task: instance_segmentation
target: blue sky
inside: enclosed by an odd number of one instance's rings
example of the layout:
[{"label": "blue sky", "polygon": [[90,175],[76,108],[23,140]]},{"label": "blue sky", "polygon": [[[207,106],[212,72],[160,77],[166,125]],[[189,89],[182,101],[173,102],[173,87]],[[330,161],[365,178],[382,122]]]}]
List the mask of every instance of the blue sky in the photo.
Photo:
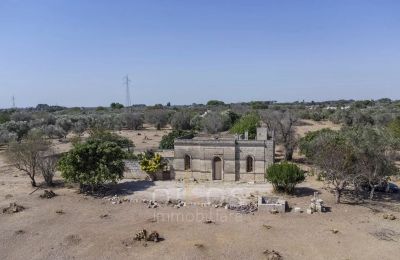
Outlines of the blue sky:
[{"label": "blue sky", "polygon": [[218,99],[230,102],[257,100],[299,101],[303,100],[366,99],[386,97],[400,100],[400,1],[380,0],[318,0],[314,1],[288,0],[239,1],[205,0],[158,1],[86,0],[0,0],[0,107],[10,107],[13,94],[18,106],[34,106],[39,103],[44,103],[71,106],[89,106],[108,105],[113,101],[125,103],[123,77],[128,73],[132,79],[132,102],[150,104],[171,102],[177,104],[203,103],[210,99]]}]

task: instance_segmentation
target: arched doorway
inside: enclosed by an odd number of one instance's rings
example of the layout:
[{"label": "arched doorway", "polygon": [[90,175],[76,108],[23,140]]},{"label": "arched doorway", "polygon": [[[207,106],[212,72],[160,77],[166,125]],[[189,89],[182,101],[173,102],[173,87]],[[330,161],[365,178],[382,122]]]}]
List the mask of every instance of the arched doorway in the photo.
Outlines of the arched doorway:
[{"label": "arched doorway", "polygon": [[221,180],[222,178],[222,161],[220,157],[214,157],[213,162],[213,180]]}]

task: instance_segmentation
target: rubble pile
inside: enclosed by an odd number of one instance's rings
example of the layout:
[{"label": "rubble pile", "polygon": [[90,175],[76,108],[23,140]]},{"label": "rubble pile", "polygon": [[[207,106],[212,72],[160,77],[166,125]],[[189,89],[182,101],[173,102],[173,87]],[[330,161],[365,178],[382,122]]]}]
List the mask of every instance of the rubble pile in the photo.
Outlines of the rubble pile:
[{"label": "rubble pile", "polygon": [[114,195],[113,197],[109,198],[104,198],[106,199],[110,201],[111,201],[111,202],[113,205],[118,204],[122,204],[122,202],[129,202],[129,199],[125,198],[121,199],[118,195]]},{"label": "rubble pile", "polygon": [[179,208],[184,207],[186,206],[186,202],[183,201],[179,199],[177,200],[171,200],[171,199],[167,201],[167,205],[172,206],[175,208]]},{"label": "rubble pile", "polygon": [[257,211],[258,208],[256,204],[252,202],[248,203],[250,204],[244,205],[229,205],[229,204],[225,206],[225,208],[230,210],[234,210],[240,213],[247,214]]},{"label": "rubble pile", "polygon": [[157,208],[159,205],[156,201],[143,199],[142,202],[147,205],[148,208]]},{"label": "rubble pile", "polygon": [[160,237],[158,232],[156,231],[152,231],[148,236],[146,229],[141,229],[137,234],[136,232],[135,237],[134,239],[138,241],[147,241],[158,242],[160,241]]},{"label": "rubble pile", "polygon": [[44,190],[44,193],[40,195],[40,198],[46,199],[50,199],[58,195],[55,193],[53,192],[55,191],[49,190]]},{"label": "rubble pile", "polygon": [[4,208],[2,212],[5,214],[11,214],[20,212],[24,210],[25,208],[23,206],[19,205],[18,204],[14,202],[15,203],[10,203],[9,207],[5,208]]},{"label": "rubble pile", "polygon": [[315,191],[314,196],[311,200],[311,203],[309,209],[307,209],[307,213],[310,214],[314,213],[315,212],[326,212],[326,208],[325,208],[323,200],[318,198],[318,192],[316,192]]},{"label": "rubble pile", "polygon": [[384,219],[395,220],[396,218],[393,214],[389,213],[385,213],[383,216]]},{"label": "rubble pile", "polygon": [[279,260],[283,259],[280,253],[274,250],[266,250],[263,252],[267,259],[270,260]]}]

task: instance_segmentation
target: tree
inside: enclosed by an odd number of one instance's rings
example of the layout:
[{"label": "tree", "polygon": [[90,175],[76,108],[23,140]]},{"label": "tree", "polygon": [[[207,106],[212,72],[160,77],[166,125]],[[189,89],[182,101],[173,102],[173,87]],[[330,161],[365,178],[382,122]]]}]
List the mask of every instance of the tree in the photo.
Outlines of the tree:
[{"label": "tree", "polygon": [[58,161],[56,156],[53,154],[51,154],[47,156],[41,156],[39,159],[38,163],[38,167],[45,181],[48,186],[53,186],[53,177],[54,177]]},{"label": "tree", "polygon": [[231,133],[242,134],[244,134],[247,130],[249,133],[249,139],[255,139],[257,130],[257,127],[261,124],[259,123],[260,119],[259,115],[254,113],[251,113],[246,115],[241,118],[234,124],[230,130]]},{"label": "tree", "polygon": [[123,160],[126,155],[119,145],[113,142],[97,140],[89,140],[83,143],[78,143],[68,152],[61,158],[58,164],[59,169],[63,178],[70,182],[79,183],[82,192],[88,188],[93,192],[100,186],[108,182],[116,183],[119,179],[123,178],[124,164]]},{"label": "tree", "polygon": [[395,119],[390,122],[388,126],[389,132],[396,138],[400,139],[400,117],[399,117]]},{"label": "tree", "polygon": [[230,118],[226,115],[221,115],[220,113],[216,112],[208,112],[203,118],[201,123],[204,131],[211,134],[215,134],[222,131],[228,130],[230,126]]},{"label": "tree", "polygon": [[31,185],[36,188],[36,182],[35,178],[37,173],[41,157],[44,152],[48,150],[50,145],[49,142],[43,139],[41,134],[37,132],[34,132],[29,134],[26,138],[20,142],[12,142],[9,146],[6,154],[11,164],[19,170],[24,172],[28,175],[31,180]]},{"label": "tree", "polygon": [[88,139],[88,140],[104,142],[111,142],[115,143],[122,148],[127,148],[129,152],[131,149],[135,147],[133,142],[129,139],[127,138],[114,133],[112,133],[103,129],[101,129],[95,128],[90,130],[90,135]]},{"label": "tree", "polygon": [[395,151],[393,145],[394,144],[390,137],[384,130],[370,127],[358,127],[346,131],[351,145],[355,148],[357,163],[357,173],[361,176],[358,180],[368,185],[370,189],[370,194],[369,198],[372,200],[374,196],[375,189],[385,182],[390,176],[399,173],[395,165],[394,160]]},{"label": "tree", "polygon": [[171,120],[171,124],[174,130],[190,130],[191,128],[190,122],[191,120],[191,115],[189,112],[185,111],[178,111],[172,116]]},{"label": "tree", "polygon": [[226,104],[222,101],[216,100],[210,100],[207,102],[207,106],[222,106]]},{"label": "tree", "polygon": [[306,135],[299,140],[299,144],[300,152],[308,158],[312,158],[316,152],[319,152],[315,149],[315,145],[314,142],[318,136],[319,137],[322,133],[334,133],[334,130],[332,130],[328,128],[326,128],[316,131],[311,131],[307,133],[306,134]]},{"label": "tree", "polygon": [[113,109],[121,109],[125,106],[117,102],[112,102],[114,103],[111,103],[110,107]]},{"label": "tree", "polygon": [[139,155],[139,163],[142,170],[148,174],[151,180],[155,180],[156,178],[155,173],[160,170],[166,165],[166,161],[164,159],[159,153],[155,153],[151,150],[147,150],[149,151],[144,152]]},{"label": "tree", "polygon": [[143,127],[143,118],[142,114],[138,113],[127,113],[123,114],[123,119],[126,127],[130,130],[137,130]]},{"label": "tree", "polygon": [[10,133],[8,130],[4,129],[0,129],[0,145],[9,143],[10,141],[14,141],[18,138],[17,137],[15,133]]},{"label": "tree", "polygon": [[159,147],[161,149],[174,149],[174,140],[178,138],[186,139],[190,139],[194,137],[194,133],[192,131],[174,130],[168,134],[163,136],[160,142]]},{"label": "tree", "polygon": [[63,131],[64,132],[64,136],[65,138],[71,129],[72,129],[73,125],[73,124],[70,119],[66,118],[58,118],[56,121],[56,126],[60,127]]},{"label": "tree", "polygon": [[314,151],[311,158],[315,165],[317,165],[322,171],[321,175],[328,184],[333,186],[333,190],[335,194],[336,203],[340,203],[341,196],[343,191],[349,184],[353,182],[356,176],[355,174],[356,166],[356,157],[354,149],[349,143],[345,135],[341,132],[321,132],[318,136],[312,143],[313,149]]},{"label": "tree", "polygon": [[295,164],[290,163],[286,162],[283,162],[278,164],[273,164],[270,166],[268,168],[265,176],[268,181],[272,183],[275,191],[283,191],[286,193],[293,193],[295,186],[299,183],[304,182],[305,178],[304,172]]},{"label": "tree", "polygon": [[295,125],[298,120],[294,113],[289,110],[284,112],[280,111],[270,111],[262,113],[262,117],[265,123],[268,125],[269,129],[273,129],[275,132],[277,141],[283,145],[285,149],[285,160],[289,161],[292,160],[293,154],[295,149],[297,145],[297,137],[295,133]]},{"label": "tree", "polygon": [[151,124],[152,124],[159,130],[167,125],[169,118],[169,112],[165,110],[159,109],[151,110],[149,110],[145,112],[145,121]]},{"label": "tree", "polygon": [[15,133],[17,137],[17,141],[19,141],[26,135],[27,135],[30,129],[28,122],[22,121],[14,122],[16,121],[10,121],[5,124],[6,129],[10,132]]}]

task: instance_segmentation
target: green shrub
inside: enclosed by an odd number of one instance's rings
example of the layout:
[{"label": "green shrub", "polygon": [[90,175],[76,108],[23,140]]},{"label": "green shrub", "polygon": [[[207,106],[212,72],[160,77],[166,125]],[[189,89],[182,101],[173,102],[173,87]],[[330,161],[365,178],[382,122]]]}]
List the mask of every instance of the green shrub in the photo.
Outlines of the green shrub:
[{"label": "green shrub", "polygon": [[247,131],[249,132],[249,139],[255,139],[256,135],[256,130],[257,128],[260,124],[260,119],[259,115],[255,113],[251,113],[246,115],[242,117],[234,124],[230,130],[231,133],[242,134],[244,134],[246,130]]},{"label": "green shrub", "polygon": [[120,146],[113,142],[97,140],[89,140],[84,143],[78,143],[59,160],[58,168],[61,172],[61,176],[70,182],[79,183],[81,191],[87,188],[90,188],[92,192],[100,186],[108,182],[114,183],[123,177],[124,165],[123,159],[127,156]]},{"label": "green shrub", "polygon": [[293,193],[296,184],[303,182],[305,178],[304,172],[296,165],[291,163],[285,162],[281,162],[283,163],[275,164],[271,165],[267,170],[266,175],[266,179],[271,182],[273,186],[275,191],[281,192],[282,191],[288,193]]}]

